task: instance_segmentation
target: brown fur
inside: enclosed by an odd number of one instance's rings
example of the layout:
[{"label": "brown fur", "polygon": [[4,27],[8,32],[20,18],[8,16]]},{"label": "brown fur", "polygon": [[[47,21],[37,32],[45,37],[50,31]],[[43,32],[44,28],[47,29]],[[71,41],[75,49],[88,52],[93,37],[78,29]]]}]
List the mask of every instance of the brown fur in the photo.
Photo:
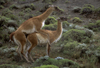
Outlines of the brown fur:
[{"label": "brown fur", "polygon": [[10,35],[11,42],[12,40],[14,43],[13,36],[15,33],[16,32],[12,32]]},{"label": "brown fur", "polygon": [[[26,56],[30,55],[28,56],[31,57],[30,52],[33,48],[39,44],[39,45],[43,44],[47,44],[47,55],[49,55],[50,47],[50,45],[48,43],[48,37],[45,35],[41,33],[33,33],[27,36],[27,40],[31,43],[31,47],[28,49],[27,50],[27,55]],[[58,22],[57,29],[55,31],[47,30],[40,30],[43,32],[47,34],[48,34],[49,38],[50,44],[52,44],[57,40],[58,42],[57,38],[58,39],[62,32],[62,24],[60,20],[58,20]],[[42,41],[42,42],[39,42],[39,40]],[[32,57],[31,60],[33,60]],[[62,19],[65,20],[67,19]],[[39,37],[38,38],[38,36],[39,36]],[[40,40],[40,38],[41,38],[41,39]],[[43,40],[44,40],[45,41],[43,41]]]},{"label": "brown fur", "polygon": [[[23,23],[22,23],[18,29],[14,32],[10,34],[10,39],[15,42],[17,43],[15,44],[19,44],[17,45],[21,46],[21,53],[24,57],[25,58],[26,58],[24,54],[24,48],[26,43],[26,39],[25,34],[30,34],[31,33],[38,32],[42,33],[41,30],[42,26],[42,22],[45,20],[46,20],[47,17],[55,10],[56,10],[55,6],[52,5],[51,7],[47,9],[44,13],[38,16],[31,18],[27,20]],[[13,36],[14,38],[16,40],[13,40]],[[58,9],[57,8],[57,10],[58,10]],[[43,32],[43,34],[44,34],[44,33]],[[45,35],[46,35],[46,34],[45,33]],[[28,60],[28,62],[29,62],[29,61]]]}]

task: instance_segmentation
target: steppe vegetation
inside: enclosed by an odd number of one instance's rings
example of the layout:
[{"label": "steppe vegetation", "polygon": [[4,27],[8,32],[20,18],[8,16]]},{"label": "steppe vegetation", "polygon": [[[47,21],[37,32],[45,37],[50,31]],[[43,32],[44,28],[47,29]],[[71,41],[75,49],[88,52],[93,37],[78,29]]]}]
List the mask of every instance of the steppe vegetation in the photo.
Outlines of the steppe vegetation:
[{"label": "steppe vegetation", "polygon": [[[100,4],[100,1],[96,0],[94,3],[94,0],[89,1],[85,0],[0,0],[0,68],[100,68],[100,6],[99,2]],[[51,46],[51,48],[50,57],[45,56],[45,49],[46,49],[45,45],[43,46],[38,46],[33,50],[32,54],[34,61],[34,63],[28,63],[24,60],[21,60],[19,56],[16,52],[17,45],[14,43],[9,42],[9,35],[19,27],[21,23],[30,18],[41,14],[47,9],[49,4],[52,4],[57,5],[62,12],[57,12],[59,13],[54,12],[49,16],[45,22],[45,27],[44,25],[43,29],[54,30],[57,28],[57,21],[56,19],[61,16],[65,17],[69,20],[63,22],[63,33],[61,39],[56,43]]]}]

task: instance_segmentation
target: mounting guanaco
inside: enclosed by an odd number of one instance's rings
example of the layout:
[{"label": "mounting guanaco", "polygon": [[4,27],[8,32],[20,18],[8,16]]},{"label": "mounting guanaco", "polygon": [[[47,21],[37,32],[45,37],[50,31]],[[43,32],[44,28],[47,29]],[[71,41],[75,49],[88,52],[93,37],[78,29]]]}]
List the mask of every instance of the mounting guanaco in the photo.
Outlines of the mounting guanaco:
[{"label": "mounting guanaco", "polygon": [[[62,25],[62,21],[66,21],[67,19],[68,18],[60,17],[60,19],[58,19],[57,28],[55,31],[47,30],[41,30],[45,33],[48,34],[49,38],[50,39],[48,39],[47,35],[45,35],[41,33],[33,33],[28,35],[27,38],[28,42],[31,44],[30,47],[27,47],[26,54],[25,54],[27,58],[28,61],[28,55],[32,61],[33,61],[32,57],[30,53],[33,48],[38,45],[45,44],[43,45],[47,45],[47,50],[46,48],[47,52],[47,54],[46,52],[47,56],[49,56],[50,46],[52,44],[55,42],[56,42],[60,39],[62,35],[62,30],[63,32],[62,28],[63,30]],[[48,41],[50,41],[50,44],[48,44]]]},{"label": "mounting guanaco", "polygon": [[[30,34],[31,33],[38,32],[42,33],[41,29],[44,25],[44,23],[47,18],[52,12],[56,10],[59,11],[61,10],[57,9],[59,8],[53,5],[50,5],[48,9],[42,14],[38,16],[31,18],[27,20],[19,26],[19,27],[16,31],[11,33],[10,36],[11,41],[14,41],[18,46],[17,51],[19,54],[22,60],[22,56],[23,54],[24,58],[26,58],[24,53],[24,49],[27,41],[25,34]],[[28,61],[28,60],[27,59],[27,61]]]}]

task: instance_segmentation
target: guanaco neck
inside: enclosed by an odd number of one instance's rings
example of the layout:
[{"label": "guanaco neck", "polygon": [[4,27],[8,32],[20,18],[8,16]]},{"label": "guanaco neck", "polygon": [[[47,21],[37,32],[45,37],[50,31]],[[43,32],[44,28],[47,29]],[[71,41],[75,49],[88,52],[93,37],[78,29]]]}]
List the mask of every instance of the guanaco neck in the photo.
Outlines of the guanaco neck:
[{"label": "guanaco neck", "polygon": [[57,28],[54,34],[56,35],[54,35],[55,37],[54,42],[56,42],[61,38],[62,34],[62,23],[59,21],[58,20],[57,27]]},{"label": "guanaco neck", "polygon": [[53,8],[51,7],[49,8],[42,14],[37,17],[41,18],[42,21],[43,19],[43,21],[53,12]]},{"label": "guanaco neck", "polygon": [[59,34],[62,32],[62,23],[59,21],[58,20],[56,32]]}]

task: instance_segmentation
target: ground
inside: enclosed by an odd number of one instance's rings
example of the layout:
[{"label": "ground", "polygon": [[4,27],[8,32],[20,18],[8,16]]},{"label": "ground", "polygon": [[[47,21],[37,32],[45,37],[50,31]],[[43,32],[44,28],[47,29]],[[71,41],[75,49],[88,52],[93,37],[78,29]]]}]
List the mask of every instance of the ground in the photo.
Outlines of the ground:
[{"label": "ground", "polygon": [[[71,24],[73,24],[77,25],[81,27],[83,27],[87,25],[92,22],[93,23],[94,23],[98,20],[100,20],[100,16],[96,16],[95,18],[94,14],[91,14],[87,16],[85,15],[80,14],[80,12],[77,13],[73,12],[74,8],[76,7],[80,7],[81,10],[82,8],[85,4],[90,4],[94,6],[96,8],[98,8],[100,5],[100,1],[98,0],[81,0],[83,1],[79,0],[55,0],[53,2],[49,2],[53,0],[49,0],[46,2],[45,2],[46,0],[20,0],[22,1],[16,0],[10,0],[10,1],[6,3],[6,0],[4,0],[5,2],[4,4],[0,3],[1,4],[0,6],[3,5],[3,7],[4,8],[0,9],[0,15],[3,16],[10,18],[12,20],[17,21],[15,22],[19,27],[20,25],[20,24],[24,22],[26,20],[34,16],[36,16],[41,14],[45,11],[41,12],[41,10],[44,10],[45,5],[47,5],[52,4],[57,6],[64,11],[62,12],[64,13],[57,13],[55,12],[51,14],[53,15],[49,15],[56,18],[57,18],[61,16],[66,17],[68,18],[67,22]],[[89,68],[87,67],[91,64],[86,64],[87,60],[85,60],[86,58],[86,56],[83,60],[83,57],[81,57],[77,59],[74,58],[69,56],[70,55],[61,52],[61,47],[59,47],[62,43],[63,45],[63,41],[59,41],[61,42],[59,46],[58,42],[52,45],[51,48],[50,56],[51,58],[62,57],[66,59],[68,59],[76,62],[80,64],[80,65],[83,64],[83,66],[86,65],[88,66],[85,68]],[[0,60],[0,65],[5,64],[14,64],[27,68],[28,66],[32,66],[33,63],[27,63],[25,60],[21,61],[18,55],[17,58],[19,59],[16,59],[16,56],[10,55],[11,56],[7,56],[12,53],[8,52],[10,54],[6,54],[8,53],[6,51],[3,55],[2,51],[0,54],[1,55]],[[34,61],[35,62],[38,58],[46,55],[46,46],[41,46],[43,47],[37,46],[32,52],[33,57]],[[3,39],[0,40],[0,46],[1,50],[13,47],[16,48],[17,46],[17,45],[13,43],[13,44],[7,40],[5,41],[2,37],[2,35],[3,33],[6,34],[4,33],[6,32],[1,32],[4,30],[0,28],[1,33],[0,37]],[[94,31],[95,34],[93,38],[97,40],[92,44],[96,47],[99,47],[99,42],[100,36],[99,38],[100,31]],[[84,22],[80,23],[73,23],[73,21],[72,21],[74,17],[78,17]],[[99,63],[100,65],[100,60],[98,60],[99,62],[94,62],[95,67],[92,66],[92,68],[100,68],[100,67]],[[23,6],[27,5],[31,5],[29,4],[34,4],[34,8],[36,9],[29,9],[30,7],[28,9]],[[6,13],[4,13],[5,10],[9,13],[8,14],[11,12],[8,12],[9,10],[13,13],[12,14],[11,13],[9,17]],[[15,5],[19,8],[13,8],[10,6]],[[91,45],[90,43],[86,43],[87,45]],[[16,51],[12,51],[15,53],[16,55]],[[78,43],[82,43],[84,42],[80,42]],[[55,45],[58,44],[58,46]],[[90,60],[93,61],[95,60]],[[2,22],[1,20],[0,22]],[[1,25],[0,27],[2,27]],[[10,34],[9,32],[8,34]]]}]

